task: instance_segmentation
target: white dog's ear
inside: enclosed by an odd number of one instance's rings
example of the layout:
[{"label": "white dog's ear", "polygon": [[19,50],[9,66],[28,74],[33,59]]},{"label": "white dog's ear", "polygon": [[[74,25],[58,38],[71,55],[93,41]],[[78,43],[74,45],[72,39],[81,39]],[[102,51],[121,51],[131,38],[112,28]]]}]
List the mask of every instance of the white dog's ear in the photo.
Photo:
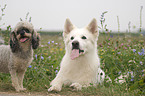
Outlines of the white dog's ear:
[{"label": "white dog's ear", "polygon": [[69,33],[74,29],[74,27],[70,20],[67,18],[65,22],[64,29],[64,33],[68,34]]},{"label": "white dog's ear", "polygon": [[87,27],[88,30],[93,34],[98,34],[98,28],[96,19],[94,18]]}]

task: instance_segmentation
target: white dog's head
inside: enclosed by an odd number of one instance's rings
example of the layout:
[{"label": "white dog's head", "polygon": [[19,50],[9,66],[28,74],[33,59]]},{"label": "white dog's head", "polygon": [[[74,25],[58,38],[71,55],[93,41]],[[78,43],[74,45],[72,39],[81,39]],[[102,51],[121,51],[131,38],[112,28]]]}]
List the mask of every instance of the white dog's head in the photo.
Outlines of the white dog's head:
[{"label": "white dog's head", "polygon": [[70,56],[72,60],[80,56],[82,56],[89,53],[93,54],[91,53],[95,51],[96,51],[97,44],[96,40],[97,41],[99,33],[98,30],[97,22],[96,19],[93,19],[88,26],[85,27],[80,29],[73,25],[69,19],[68,20],[67,18],[65,23],[63,35],[66,49],[66,54],[70,54]]}]

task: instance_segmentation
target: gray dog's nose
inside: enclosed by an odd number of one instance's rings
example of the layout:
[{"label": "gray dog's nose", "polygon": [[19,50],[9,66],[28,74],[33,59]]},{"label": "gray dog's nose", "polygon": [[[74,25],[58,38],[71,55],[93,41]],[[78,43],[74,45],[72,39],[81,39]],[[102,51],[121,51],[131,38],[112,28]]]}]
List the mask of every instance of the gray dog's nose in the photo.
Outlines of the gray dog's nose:
[{"label": "gray dog's nose", "polygon": [[20,34],[22,37],[25,33],[25,31],[23,30],[22,31],[21,29]]},{"label": "gray dog's nose", "polygon": [[73,49],[79,49],[79,42],[77,41],[73,41],[72,43]]}]

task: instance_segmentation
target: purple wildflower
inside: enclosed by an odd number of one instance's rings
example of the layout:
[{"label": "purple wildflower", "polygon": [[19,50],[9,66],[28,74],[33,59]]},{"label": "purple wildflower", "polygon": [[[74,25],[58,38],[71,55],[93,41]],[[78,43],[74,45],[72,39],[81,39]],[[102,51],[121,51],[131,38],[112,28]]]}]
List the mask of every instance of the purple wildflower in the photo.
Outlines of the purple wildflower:
[{"label": "purple wildflower", "polygon": [[51,41],[51,43],[54,43],[54,41]]},{"label": "purple wildflower", "polygon": [[144,62],[140,61],[140,64],[143,65],[143,63]]},{"label": "purple wildflower", "polygon": [[143,53],[145,52],[144,49],[141,49]]},{"label": "purple wildflower", "polygon": [[116,53],[119,54],[121,54],[121,52]]},{"label": "purple wildflower", "polygon": [[134,78],[134,76],[131,76],[131,78]]},{"label": "purple wildflower", "polygon": [[131,79],[131,81],[134,81],[134,79]]},{"label": "purple wildflower", "polygon": [[142,55],[142,52],[138,52],[139,55]]},{"label": "purple wildflower", "polygon": [[110,35],[111,38],[113,38],[113,35]]},{"label": "purple wildflower", "polygon": [[47,43],[50,44],[50,41]]},{"label": "purple wildflower", "polygon": [[51,57],[52,56],[47,57],[50,59]]},{"label": "purple wildflower", "polygon": [[120,72],[117,73],[120,74],[121,74],[121,70]]},{"label": "purple wildflower", "polygon": [[37,58],[37,53],[35,56],[36,60]]},{"label": "purple wildflower", "polygon": [[136,49],[132,49],[134,53],[135,51],[136,53]]},{"label": "purple wildflower", "polygon": [[58,70],[56,70],[55,73],[58,73]]},{"label": "purple wildflower", "polygon": [[44,58],[45,57],[41,56],[41,59],[44,60]]},{"label": "purple wildflower", "polygon": [[33,66],[29,65],[29,69],[30,68]]},{"label": "purple wildflower", "polygon": [[125,46],[124,49],[127,49]]},{"label": "purple wildflower", "polygon": [[133,74],[133,71],[129,72],[132,74]]}]

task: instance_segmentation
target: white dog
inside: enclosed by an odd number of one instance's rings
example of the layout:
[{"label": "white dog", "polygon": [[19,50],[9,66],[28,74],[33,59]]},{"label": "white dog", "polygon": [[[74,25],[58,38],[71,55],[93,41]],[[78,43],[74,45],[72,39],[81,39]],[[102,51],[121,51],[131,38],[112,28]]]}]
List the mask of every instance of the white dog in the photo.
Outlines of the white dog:
[{"label": "white dog", "polygon": [[[66,19],[63,35],[64,39],[66,52],[61,62],[60,66],[60,70],[55,78],[51,83],[51,87],[47,90],[50,91],[61,91],[63,83],[64,85],[68,84],[78,90],[81,90],[83,86],[84,87],[90,86],[90,84],[96,85],[97,83],[102,82],[99,80],[103,80],[105,76],[103,71],[100,68],[100,60],[97,53],[97,42],[96,42],[98,39],[99,33],[96,19],[93,19],[88,26],[85,27],[80,29],[75,26],[71,23],[69,19]],[[98,71],[103,73],[103,79],[98,78]]]}]

